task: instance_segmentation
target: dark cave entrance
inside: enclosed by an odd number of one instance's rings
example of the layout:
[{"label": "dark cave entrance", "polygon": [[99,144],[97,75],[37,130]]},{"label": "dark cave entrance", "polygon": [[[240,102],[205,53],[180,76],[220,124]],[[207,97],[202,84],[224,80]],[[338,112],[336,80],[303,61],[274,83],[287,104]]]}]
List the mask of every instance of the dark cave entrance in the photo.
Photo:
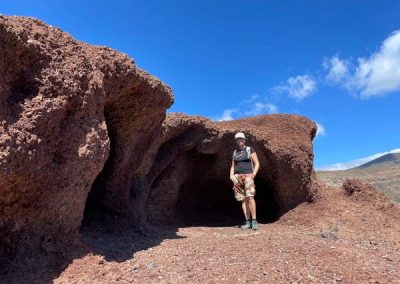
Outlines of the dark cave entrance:
[{"label": "dark cave entrance", "polygon": [[[177,218],[186,226],[233,226],[241,224],[244,218],[241,206],[241,202],[235,201],[231,182],[228,177],[224,180],[213,177],[194,177],[190,178],[181,186],[176,204],[175,211]],[[267,179],[260,177],[255,178],[256,190],[256,195],[255,197],[257,209],[257,218],[260,223],[269,223],[277,220],[279,211],[274,195],[274,189]]]},{"label": "dark cave entrance", "polygon": [[[235,200],[233,189],[233,184],[229,178],[230,154],[222,151],[217,154],[200,153],[195,148],[178,154],[158,175],[151,187],[151,193],[146,203],[147,221],[153,225],[192,226],[234,226],[242,224],[244,218],[241,203]],[[255,180],[256,192],[257,220],[262,223],[269,223],[277,220],[281,212],[279,204],[276,200],[276,190],[271,181],[270,171],[269,167],[262,167]],[[156,159],[156,162],[165,159],[164,155],[159,154],[163,159]],[[174,143],[180,145],[182,143]]]}]

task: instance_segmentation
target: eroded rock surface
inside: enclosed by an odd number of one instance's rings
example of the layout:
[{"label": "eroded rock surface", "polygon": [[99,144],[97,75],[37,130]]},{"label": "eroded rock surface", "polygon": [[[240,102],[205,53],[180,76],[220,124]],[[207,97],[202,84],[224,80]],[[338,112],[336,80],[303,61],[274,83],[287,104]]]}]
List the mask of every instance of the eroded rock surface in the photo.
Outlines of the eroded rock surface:
[{"label": "eroded rock surface", "polygon": [[242,215],[240,207],[233,198],[232,185],[229,179],[229,170],[235,145],[234,134],[240,130],[248,136],[247,144],[255,148],[261,164],[261,168],[256,179],[258,212],[258,216],[265,220],[272,220],[300,203],[313,198],[312,180],[313,174],[313,155],[312,140],[315,136],[316,124],[301,116],[279,114],[255,117],[226,122],[214,122],[205,118],[173,113],[168,115],[164,123],[164,133],[162,143],[158,149],[152,168],[142,183],[142,198],[137,199],[142,205],[146,204],[146,220],[155,223],[174,222],[178,219],[197,222],[211,221],[232,216],[238,220]]},{"label": "eroded rock surface", "polygon": [[[37,246],[38,242],[57,236],[72,237],[81,223],[88,193],[92,187],[106,206],[123,210],[128,207],[131,176],[136,172],[132,168],[140,167],[143,155],[152,139],[160,134],[161,123],[164,119],[166,109],[171,105],[173,100],[170,88],[157,79],[137,68],[134,62],[126,55],[105,47],[93,46],[80,42],[58,29],[33,18],[0,16],[0,255],[7,255],[19,245]],[[99,182],[93,186],[96,177]]]},{"label": "eroded rock surface", "polygon": [[305,117],[281,114],[255,117],[226,122],[214,122],[203,117],[172,113],[165,119],[165,111],[174,101],[170,88],[157,79],[136,67],[131,58],[106,47],[93,46],[80,42],[58,29],[31,18],[0,16],[0,99],[0,253],[6,256],[19,245],[34,247],[61,237],[72,238],[76,233],[84,217],[89,223],[96,219],[90,217],[92,212],[108,212],[129,218],[140,229],[150,224],[222,222],[237,222],[242,219],[240,207],[234,199],[229,174],[232,152],[235,147],[234,135],[238,130],[246,133],[249,145],[255,148],[261,163],[261,168],[256,179],[258,213],[259,218],[266,221],[274,220],[300,203],[313,198],[313,156],[312,141],[316,133],[316,125]]}]

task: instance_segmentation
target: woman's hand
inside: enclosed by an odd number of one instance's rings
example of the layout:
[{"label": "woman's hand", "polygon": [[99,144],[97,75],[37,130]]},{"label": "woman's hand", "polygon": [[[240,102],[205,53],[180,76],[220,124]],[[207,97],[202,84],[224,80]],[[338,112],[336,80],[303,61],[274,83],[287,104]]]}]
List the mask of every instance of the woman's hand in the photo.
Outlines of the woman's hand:
[{"label": "woman's hand", "polygon": [[260,167],[260,165],[257,154],[255,152],[251,154],[252,161],[254,162],[254,167],[252,175],[253,175],[253,179],[255,178],[258,171]]},{"label": "woman's hand", "polygon": [[236,184],[238,181],[237,177],[233,174],[234,175],[230,175],[230,180],[234,183],[232,184]]}]

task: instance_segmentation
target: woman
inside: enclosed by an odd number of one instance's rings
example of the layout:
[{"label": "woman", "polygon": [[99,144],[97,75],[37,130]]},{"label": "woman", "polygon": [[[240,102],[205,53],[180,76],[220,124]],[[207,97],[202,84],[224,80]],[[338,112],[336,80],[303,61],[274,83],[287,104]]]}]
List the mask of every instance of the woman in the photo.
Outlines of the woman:
[{"label": "woman", "polygon": [[253,148],[245,145],[245,135],[240,132],[236,133],[235,138],[238,147],[234,152],[230,172],[230,178],[234,185],[233,190],[234,188],[235,197],[237,201],[241,201],[244,215],[246,219],[245,224],[241,226],[241,229],[251,229],[258,230],[259,226],[256,217],[256,204],[254,199],[255,193],[255,188],[254,179],[258,171],[260,166],[258,158]]}]

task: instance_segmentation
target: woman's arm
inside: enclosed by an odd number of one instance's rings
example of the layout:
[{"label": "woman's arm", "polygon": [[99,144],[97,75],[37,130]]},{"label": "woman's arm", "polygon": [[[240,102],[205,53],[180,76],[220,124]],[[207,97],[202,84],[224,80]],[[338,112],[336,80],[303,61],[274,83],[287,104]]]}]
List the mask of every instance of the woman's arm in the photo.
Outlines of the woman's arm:
[{"label": "woman's arm", "polygon": [[230,171],[230,176],[231,178],[234,174],[234,161],[232,158],[232,161]]},{"label": "woman's arm", "polygon": [[257,152],[253,152],[251,155],[251,158],[254,164],[253,176],[255,177],[256,176],[258,171],[260,167],[260,165],[257,154],[255,153]]}]

